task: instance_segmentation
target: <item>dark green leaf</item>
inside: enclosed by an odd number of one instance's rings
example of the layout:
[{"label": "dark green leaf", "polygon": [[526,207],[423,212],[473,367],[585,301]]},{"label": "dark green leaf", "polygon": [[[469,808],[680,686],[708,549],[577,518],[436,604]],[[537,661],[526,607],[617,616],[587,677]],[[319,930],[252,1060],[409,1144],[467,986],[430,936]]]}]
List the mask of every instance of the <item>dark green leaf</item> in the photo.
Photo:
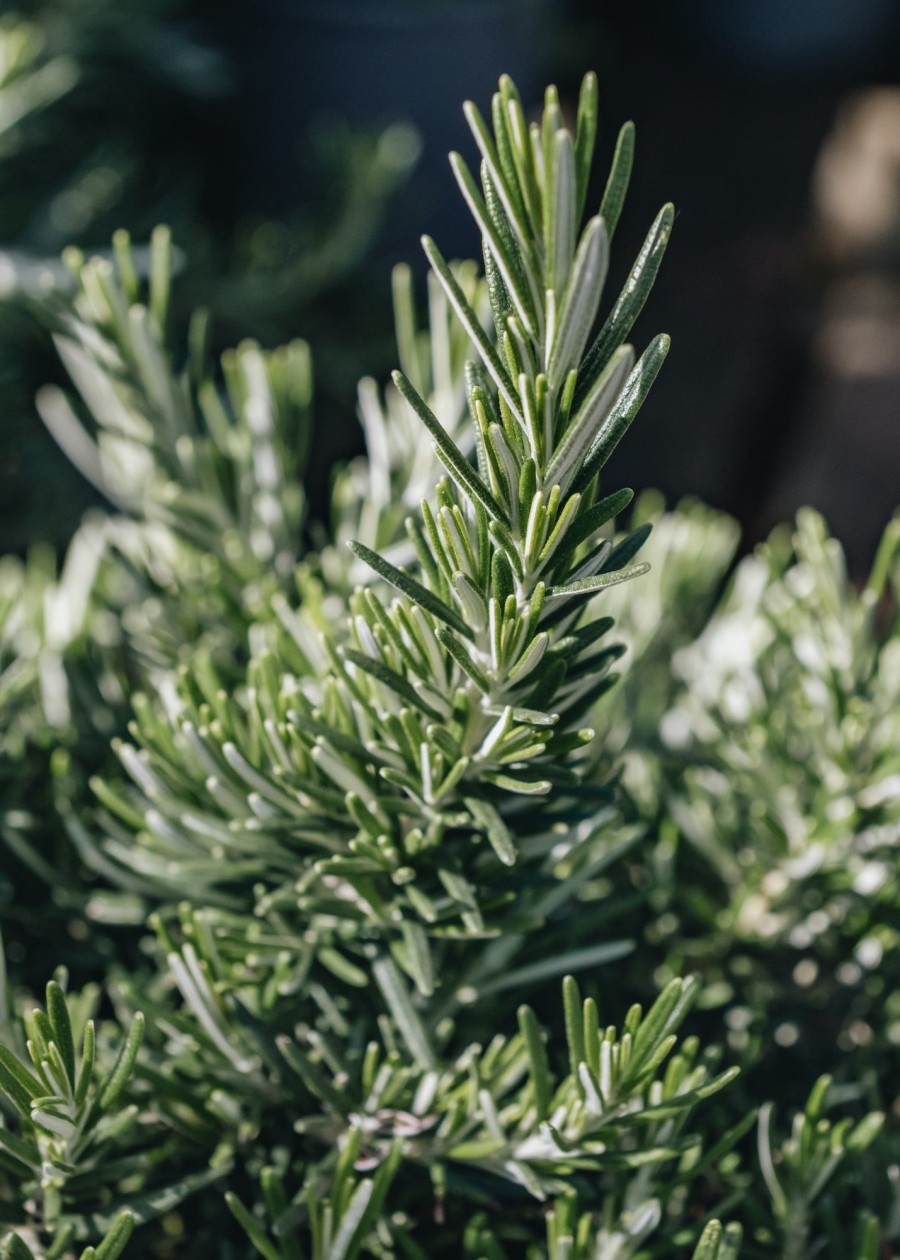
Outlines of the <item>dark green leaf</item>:
[{"label": "dark green leaf", "polygon": [[409,598],[413,603],[418,605],[466,637],[471,639],[472,633],[459,614],[431,591],[404,571],[399,569],[360,542],[352,541],[346,544],[354,554],[376,572],[387,582]]},{"label": "dark green leaf", "polygon": [[660,212],[653,224],[623,289],[613,308],[586,357],[580,371],[575,400],[576,408],[587,394],[617,346],[624,341],[647,300],[662,261],[674,221],[674,207],[667,203]]},{"label": "dark green leaf", "polygon": [[439,453],[449,472],[465,491],[486,510],[491,519],[499,521],[508,528],[510,524],[509,518],[471,464],[463,455],[424,401],[400,372],[394,372],[393,379],[401,393],[426,426],[434,439]]},{"label": "dark green leaf", "polygon": [[608,179],[601,203],[600,214],[606,223],[609,240],[613,238],[622,210],[630,181],[634,154],[635,138],[635,129],[632,121],[624,124],[620,130]]},{"label": "dark green leaf", "polygon": [[650,345],[637,363],[615,405],[609,414],[572,485],[573,491],[583,491],[594,477],[600,472],[637,415],[655,381],[670,348],[670,339],[662,333]]}]

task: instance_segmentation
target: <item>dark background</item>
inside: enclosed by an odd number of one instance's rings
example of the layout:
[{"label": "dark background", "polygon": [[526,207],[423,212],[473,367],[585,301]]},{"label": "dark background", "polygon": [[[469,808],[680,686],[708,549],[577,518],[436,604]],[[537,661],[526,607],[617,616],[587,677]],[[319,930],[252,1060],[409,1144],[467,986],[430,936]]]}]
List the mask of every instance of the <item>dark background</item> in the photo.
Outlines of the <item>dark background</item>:
[{"label": "dark background", "polygon": [[[556,0],[261,0],[241,5],[190,0],[46,0],[19,8],[44,34],[47,52],[74,56],[80,82],[0,164],[0,247],[48,258],[69,241],[100,249],[118,225],[141,239],[160,218],[171,223],[188,259],[178,288],[180,307],[211,304],[223,345],[250,334],[269,344],[300,334],[313,342],[318,374],[318,433],[311,479],[314,510],[326,508],[328,466],[360,448],[353,398],[360,373],[386,374],[391,365],[390,266],[401,257],[421,268],[417,235],[431,232],[446,254],[473,255],[479,246],[445,162],[448,147],[474,157],[459,105],[469,95],[486,111],[497,75],[508,70],[534,107],[551,79],[571,106],[583,71],[596,68],[602,89],[597,199],[620,122],[633,117],[639,134],[634,179],[616,245],[609,292],[615,293],[659,205],[673,199],[679,213],[665,266],[636,333],[639,344],[661,329],[673,334],[674,349],[642,417],[618,455],[618,477],[637,488],[659,486],[670,500],[695,494],[739,517],[749,546],[804,501],[824,509],[859,575],[900,495],[900,89],[900,7],[895,0],[686,0],[638,5]],[[7,418],[0,441],[0,550],[21,550],[37,536],[62,545],[91,498],[42,432],[30,402],[35,388],[60,372],[35,321],[14,302],[0,307],[0,392]],[[379,131],[397,119],[413,124],[421,140],[420,158],[408,130]]]}]

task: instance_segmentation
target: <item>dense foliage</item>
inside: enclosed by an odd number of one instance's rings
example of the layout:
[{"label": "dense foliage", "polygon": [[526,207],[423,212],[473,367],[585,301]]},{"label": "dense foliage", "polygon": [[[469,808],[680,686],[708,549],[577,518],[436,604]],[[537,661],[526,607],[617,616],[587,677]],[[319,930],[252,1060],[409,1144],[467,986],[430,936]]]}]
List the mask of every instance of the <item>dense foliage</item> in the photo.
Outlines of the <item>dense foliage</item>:
[{"label": "dense foliage", "polygon": [[409,271],[394,273],[400,370],[385,388],[364,380],[358,397],[369,457],[335,473],[328,530],[307,519],[303,481],[314,391],[310,353],[302,342],[269,352],[247,342],[216,360],[202,313],[182,337],[171,312],[172,248],[167,230],[154,233],[144,277],[124,232],[106,257],[64,256],[69,278],[43,305],[72,390],[43,390],[38,409],[60,445],[110,506],[84,523],[60,571],[42,551],[0,568],[0,904],[11,974],[0,973],[0,1222],[7,1257],[202,1256],[345,1260],[353,1257],[583,1260],[890,1257],[900,1235],[896,1084],[900,797],[900,529],[891,524],[865,590],[848,585],[838,546],[811,512],[731,570],[737,542],[732,522],[694,503],[671,512],[607,483],[609,465],[669,351],[663,335],[637,354],[627,340],[655,281],[675,216],[664,206],[615,299],[603,298],[610,249],[628,188],[635,133],[623,126],[597,212],[585,218],[597,121],[597,81],[586,78],[573,135],[551,88],[540,122],[529,125],[513,84],[501,81],[489,125],[467,105],[481,179],[455,154],[452,168],[484,240],[484,268],[447,262],[429,239],[428,324],[418,321]]},{"label": "dense foliage", "polygon": [[[225,6],[188,0],[26,0],[0,15],[0,378],[6,427],[0,453],[0,529],[4,548],[23,552],[34,537],[64,544],[93,495],[62,459],[33,415],[34,390],[59,370],[29,311],[55,286],[69,287],[69,275],[57,256],[69,245],[100,253],[122,223],[143,243],[159,221],[167,222],[192,265],[181,276],[173,313],[180,323],[198,299],[216,315],[217,345],[226,346],[252,328],[255,336],[276,344],[300,324],[317,342],[320,379],[350,408],[354,376],[389,344],[378,318],[386,304],[367,282],[364,261],[383,226],[388,204],[415,164],[419,139],[409,126],[401,123],[365,133],[328,118],[298,130],[295,148],[287,154],[254,138],[252,125],[235,126],[252,109],[260,87],[241,63]],[[269,183],[302,164],[303,179],[300,205],[271,205]],[[146,275],[146,249],[135,249],[135,266]],[[357,319],[348,327],[347,308]]]}]

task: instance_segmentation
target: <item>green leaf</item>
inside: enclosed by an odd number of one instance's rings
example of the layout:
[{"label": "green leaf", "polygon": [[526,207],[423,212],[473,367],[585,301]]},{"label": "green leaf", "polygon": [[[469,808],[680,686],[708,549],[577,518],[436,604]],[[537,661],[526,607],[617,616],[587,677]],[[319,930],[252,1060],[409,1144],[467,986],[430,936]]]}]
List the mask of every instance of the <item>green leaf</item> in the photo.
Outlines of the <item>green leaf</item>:
[{"label": "green leaf", "polygon": [[545,480],[547,485],[559,485],[564,492],[581,468],[585,455],[593,445],[604,440],[605,426],[623,388],[627,388],[626,379],[634,366],[634,353],[631,346],[621,346],[614,354],[570,424],[546,469]]},{"label": "green leaf", "polygon": [[545,266],[547,288],[556,291],[561,291],[568,279],[575,250],[577,228],[579,215],[577,196],[575,154],[570,134],[564,130],[559,130],[554,137],[552,159],[554,204],[550,222],[552,228]]},{"label": "green leaf", "polygon": [[450,153],[450,161],[452,170],[469,208],[492,253],[501,275],[506,289],[513,301],[518,315],[530,335],[535,336],[537,332],[534,309],[530,296],[522,284],[519,260],[511,256],[507,243],[503,239],[493,223],[475,182],[465,163],[458,153]]},{"label": "green leaf", "polygon": [[559,392],[571,370],[581,371],[580,359],[596,318],[609,263],[609,244],[605,224],[598,216],[587,223],[578,246],[566,288],[559,304],[558,316],[552,338],[547,373],[553,389]]},{"label": "green leaf", "polygon": [[412,276],[411,268],[406,263],[398,263],[392,270],[391,277],[395,330],[395,340],[402,369],[409,379],[413,381],[416,389],[424,393],[427,389],[427,384],[423,378],[421,370]]},{"label": "green leaf", "polygon": [[16,1163],[16,1172],[22,1177],[27,1176],[30,1168],[38,1167],[39,1159],[36,1146],[10,1132],[4,1127],[0,1126],[0,1149],[11,1157]]},{"label": "green leaf", "polygon": [[327,1255],[327,1260],[347,1260],[351,1256],[358,1254],[358,1250],[362,1243],[361,1230],[375,1188],[373,1180],[365,1180],[358,1185],[343,1216],[334,1242]]},{"label": "green leaf", "polygon": [[639,526],[613,547],[609,554],[601,572],[609,572],[618,570],[629,564],[642,548],[652,532],[653,526],[649,522]]},{"label": "green leaf", "polygon": [[354,555],[380,575],[383,579],[417,605],[467,638],[472,638],[472,632],[455,610],[406,572],[397,568],[378,554],[358,541],[350,541],[347,545]]},{"label": "green leaf", "polygon": [[152,232],[150,254],[150,282],[149,313],[153,320],[160,338],[164,338],[166,333],[172,270],[172,252],[171,233],[168,227],[158,226]]},{"label": "green leaf", "polygon": [[533,1010],[527,1005],[519,1006],[518,1017],[520,1032],[525,1043],[529,1058],[531,1081],[534,1088],[534,1098],[538,1120],[543,1121],[548,1118],[553,1094],[553,1086],[547,1054],[540,1028]]},{"label": "green leaf", "polygon": [[[654,1121],[671,1117],[720,1091],[738,1076],[740,1071],[739,1067],[732,1067],[693,1090],[676,1094],[669,1099],[643,1108],[640,1113],[640,1120]],[[654,1058],[652,1054],[642,1069],[647,1072],[652,1064],[654,1068],[660,1065],[654,1063]],[[661,1041],[660,1048],[666,1043]],[[666,1056],[660,1055],[660,1059]]]},{"label": "green leaf", "polygon": [[134,1217],[132,1213],[126,1210],[119,1214],[105,1238],[95,1249],[95,1260],[118,1260],[127,1246],[134,1229]]},{"label": "green leaf", "polygon": [[453,635],[449,630],[439,628],[436,633],[439,641],[446,649],[457,663],[483,694],[489,695],[491,691],[491,685],[486,677],[473,660],[471,656],[465,648]]},{"label": "green leaf", "polygon": [[418,1064],[426,1071],[435,1067],[435,1056],[424,1027],[413,1005],[400,973],[391,959],[383,955],[372,962],[373,975],[406,1044]]},{"label": "green leaf", "polygon": [[488,802],[472,797],[465,797],[464,802],[478,825],[482,827],[498,859],[506,866],[514,866],[518,858],[518,853],[514,839],[498,811]]},{"label": "green leaf", "polygon": [[881,1243],[881,1228],[877,1217],[867,1211],[863,1211],[860,1215],[856,1228],[853,1255],[855,1260],[879,1260]]},{"label": "green leaf", "polygon": [[662,261],[674,221],[674,206],[668,204],[662,208],[652,226],[615,305],[587,355],[581,368],[575,401],[576,407],[587,394],[615,348],[624,341],[647,300]]},{"label": "green leaf", "polygon": [[460,1162],[478,1162],[490,1159],[504,1150],[507,1144],[503,1138],[485,1137],[464,1141],[450,1148],[448,1152],[449,1158]]},{"label": "green leaf", "polygon": [[4,1046],[0,1046],[0,1087],[24,1115],[29,1116],[32,1100],[43,1095],[45,1090],[41,1082]]},{"label": "green leaf", "polygon": [[867,1149],[883,1129],[885,1118],[883,1113],[873,1112],[864,1117],[849,1134],[845,1143],[845,1149],[848,1153],[859,1154]]},{"label": "green leaf", "polygon": [[453,308],[478,350],[486,367],[510,410],[520,423],[524,421],[516,391],[505,368],[445,261],[432,240],[427,236],[422,238],[423,247],[431,265],[439,279]]},{"label": "green leaf", "polygon": [[606,1158],[610,1166],[617,1168],[633,1169],[660,1165],[679,1158],[687,1150],[697,1143],[686,1140],[682,1142],[672,1142],[669,1146],[651,1147],[631,1152],[623,1151],[609,1153]]},{"label": "green leaf", "polygon": [[685,983],[677,978],[671,981],[659,995],[650,1010],[641,1022],[634,1038],[627,1079],[632,1080],[638,1076],[661,1043],[673,1031],[685,993]]},{"label": "green leaf", "polygon": [[100,1108],[105,1111],[111,1107],[124,1089],[133,1070],[143,1037],[144,1027],[144,1016],[138,1011],[133,1018],[129,1030],[110,1075],[100,1095],[99,1102]]},{"label": "green leaf", "polygon": [[282,1253],[267,1237],[264,1231],[235,1193],[228,1191],[225,1195],[225,1201],[230,1211],[246,1234],[252,1244],[265,1260],[284,1260]]},{"label": "green leaf", "polygon": [[6,1260],[35,1260],[34,1254],[31,1250],[18,1234],[14,1233],[8,1236],[4,1241],[3,1245],[4,1249],[3,1253]]},{"label": "green leaf", "polygon": [[833,1083],[831,1075],[825,1074],[818,1078],[811,1091],[804,1110],[805,1115],[810,1121],[814,1122],[821,1118],[827,1104],[827,1097]]},{"label": "green leaf", "polygon": [[491,589],[493,598],[497,600],[502,610],[508,597],[515,594],[515,577],[509,560],[503,551],[495,551],[492,557],[491,566]]},{"label": "green leaf", "polygon": [[650,566],[646,564],[640,564],[631,568],[611,573],[605,573],[589,578],[581,579],[570,584],[549,588],[546,597],[548,601],[576,596],[585,597],[611,586],[616,585],[640,576],[649,571]]},{"label": "green leaf", "polygon": [[392,670],[381,662],[351,648],[343,648],[341,654],[346,661],[367,673],[382,685],[393,691],[412,708],[420,710],[436,721],[443,721],[442,713],[426,701],[422,695],[406,678]]},{"label": "green leaf", "polygon": [[180,1205],[186,1198],[226,1175],[230,1170],[229,1164],[223,1163],[186,1176],[171,1184],[159,1187],[140,1195],[126,1196],[126,1206],[113,1214],[100,1211],[72,1218],[80,1234],[88,1232],[103,1232],[112,1229],[124,1210],[132,1215],[136,1226],[140,1225],[164,1215]]},{"label": "green leaf", "polygon": [[420,418],[434,438],[439,454],[448,470],[463,490],[475,501],[481,504],[491,519],[499,521],[509,529],[510,523],[509,518],[480,477],[475,469],[464,456],[426,404],[402,373],[395,371],[392,378],[400,392]]},{"label": "green leaf", "polygon": [[601,203],[600,214],[606,224],[610,242],[614,236],[624,203],[630,181],[635,147],[635,129],[632,121],[624,123],[619,133],[608,179]]},{"label": "green leaf", "polygon": [[313,1057],[305,1047],[300,1048],[286,1036],[281,1035],[276,1038],[277,1048],[285,1061],[313,1097],[320,1100],[333,1110],[336,1116],[345,1117],[348,1110],[348,1101],[333,1084],[327,1073]]},{"label": "green leaf", "polygon": [[49,981],[46,991],[47,1011],[56,1045],[61,1057],[69,1083],[74,1092],[76,1084],[76,1057],[71,1023],[64,993],[56,981]]},{"label": "green leaf", "polygon": [[76,1106],[81,1107],[85,1103],[93,1076],[95,1057],[95,1032],[93,1020],[89,1020],[85,1023],[82,1051],[82,1060],[80,1073],[75,1093]]},{"label": "green leaf", "polygon": [[[487,126],[475,105],[470,100],[463,104],[463,112],[487,169],[493,186],[502,204],[510,225],[514,232],[521,250],[528,251],[533,245],[526,211],[519,188],[508,145],[508,135],[502,113],[493,112],[496,135],[496,148]],[[494,102],[499,103],[499,94],[495,94]]]},{"label": "green leaf", "polygon": [[[338,979],[354,988],[367,988],[370,982],[368,974],[361,968],[356,966],[338,950],[322,945],[317,952],[318,961]],[[319,864],[319,868],[324,870],[333,869],[339,874],[351,874],[350,864],[347,859],[341,859],[330,866],[327,862]]]},{"label": "green leaf", "polygon": [[533,781],[519,779],[509,775],[489,772],[484,775],[485,779],[503,790],[517,794],[533,796],[546,794],[552,790],[552,783],[546,780]]},{"label": "green leaf", "polygon": [[568,1047],[570,1072],[573,1078],[578,1082],[581,1064],[585,1062],[585,1047],[583,1013],[580,989],[573,975],[565,975],[562,988],[566,1037]]},{"label": "green leaf", "polygon": [[708,1222],[693,1254],[693,1260],[720,1260],[721,1254],[720,1247],[724,1232],[721,1223],[716,1220]]},{"label": "green leaf", "polygon": [[419,923],[404,919],[401,927],[408,973],[422,996],[429,997],[434,993],[434,975],[431,954],[426,933]]},{"label": "green leaf", "polygon": [[662,333],[648,347],[633,370],[614,407],[605,420],[594,444],[590,449],[572,486],[574,491],[583,491],[594,477],[600,472],[637,415],[655,381],[670,348],[670,339]]},{"label": "green leaf", "polygon": [[589,72],[583,78],[579,94],[576,128],[575,149],[575,164],[577,180],[577,194],[576,203],[578,220],[583,216],[594,153],[598,122],[599,88],[596,74]]}]

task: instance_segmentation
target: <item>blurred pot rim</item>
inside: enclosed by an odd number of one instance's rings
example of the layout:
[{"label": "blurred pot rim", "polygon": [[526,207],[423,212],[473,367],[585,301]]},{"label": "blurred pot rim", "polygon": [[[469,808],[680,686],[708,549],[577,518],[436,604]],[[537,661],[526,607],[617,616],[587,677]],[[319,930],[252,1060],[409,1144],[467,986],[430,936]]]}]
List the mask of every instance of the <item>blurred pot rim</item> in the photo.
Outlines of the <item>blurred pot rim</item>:
[{"label": "blurred pot rim", "polygon": [[375,29],[421,29],[438,26],[452,26],[530,11],[555,7],[560,0],[388,0],[384,4],[374,0],[264,0],[263,7],[276,11],[292,21],[303,21],[326,27],[348,27]]}]

